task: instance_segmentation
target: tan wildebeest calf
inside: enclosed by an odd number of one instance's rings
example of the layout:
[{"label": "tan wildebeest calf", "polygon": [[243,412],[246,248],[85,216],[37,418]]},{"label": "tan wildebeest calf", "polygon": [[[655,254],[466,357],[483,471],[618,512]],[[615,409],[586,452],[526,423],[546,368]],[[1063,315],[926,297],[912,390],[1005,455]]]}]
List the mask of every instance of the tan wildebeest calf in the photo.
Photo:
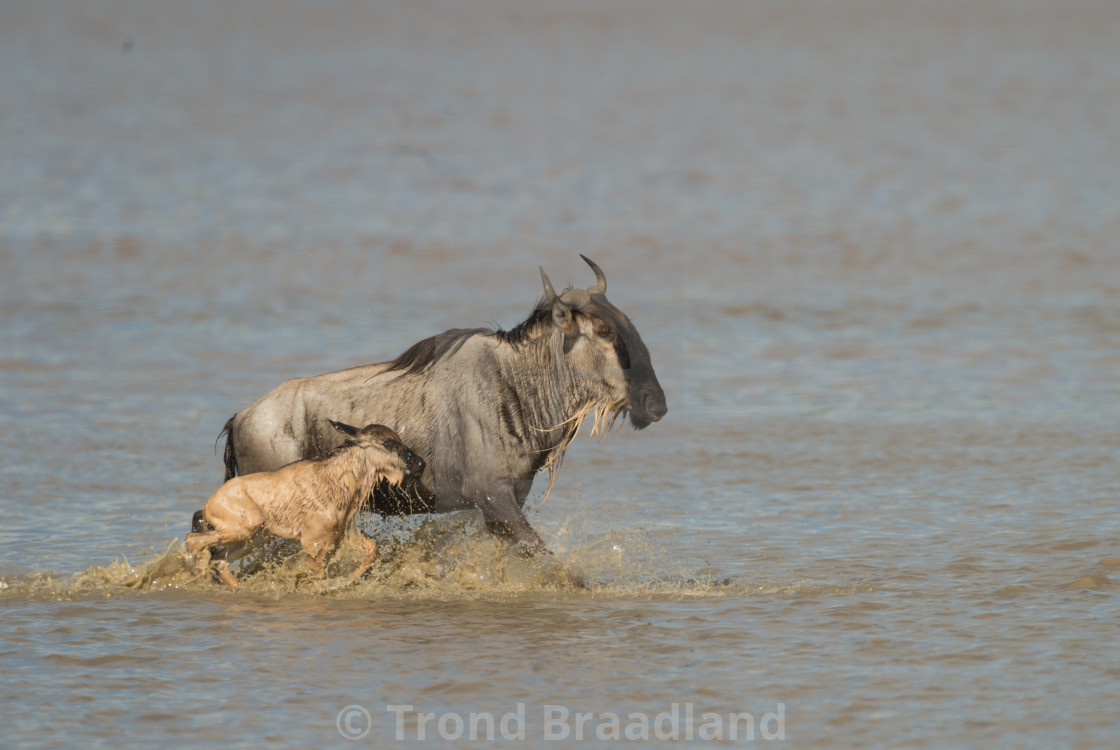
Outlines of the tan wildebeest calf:
[{"label": "tan wildebeest calf", "polygon": [[[316,574],[322,574],[329,559],[358,510],[382,480],[399,486],[407,477],[419,477],[424,471],[425,461],[406,447],[395,431],[375,423],[360,429],[329,419],[331,425],[347,437],[343,445],[329,457],[297,461],[274,471],[254,473],[229,479],[207,500],[193,531],[184,538],[188,551],[195,555],[201,573],[211,571],[211,546],[222,545],[221,559],[213,563],[223,583],[233,588],[240,585],[228,565],[265,541],[269,534],[300,542]],[[376,543],[366,537],[366,557],[349,576],[356,580],[374,563],[378,552]]]}]

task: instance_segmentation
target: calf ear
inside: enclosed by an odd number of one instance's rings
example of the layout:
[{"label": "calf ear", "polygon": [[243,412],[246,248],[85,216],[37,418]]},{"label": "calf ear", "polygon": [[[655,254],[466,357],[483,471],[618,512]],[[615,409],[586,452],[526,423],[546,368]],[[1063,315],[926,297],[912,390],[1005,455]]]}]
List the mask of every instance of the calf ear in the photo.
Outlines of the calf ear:
[{"label": "calf ear", "polygon": [[353,438],[357,437],[358,430],[352,426],[333,420],[328,419],[329,423],[337,430],[347,436]]}]

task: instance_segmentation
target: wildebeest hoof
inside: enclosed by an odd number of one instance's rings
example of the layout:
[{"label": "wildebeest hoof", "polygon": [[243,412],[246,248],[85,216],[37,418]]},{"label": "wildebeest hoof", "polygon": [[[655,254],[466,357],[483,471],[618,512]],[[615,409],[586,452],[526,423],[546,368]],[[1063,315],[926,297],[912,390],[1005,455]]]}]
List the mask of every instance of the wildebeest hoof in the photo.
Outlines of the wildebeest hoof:
[{"label": "wildebeest hoof", "polygon": [[205,520],[203,512],[200,508],[193,514],[191,528],[191,533],[205,533],[211,530]]},{"label": "wildebeest hoof", "polygon": [[553,554],[544,544],[539,538],[534,539],[522,539],[514,541],[513,545],[516,552],[519,557],[525,559],[530,559],[542,557],[552,558]]}]

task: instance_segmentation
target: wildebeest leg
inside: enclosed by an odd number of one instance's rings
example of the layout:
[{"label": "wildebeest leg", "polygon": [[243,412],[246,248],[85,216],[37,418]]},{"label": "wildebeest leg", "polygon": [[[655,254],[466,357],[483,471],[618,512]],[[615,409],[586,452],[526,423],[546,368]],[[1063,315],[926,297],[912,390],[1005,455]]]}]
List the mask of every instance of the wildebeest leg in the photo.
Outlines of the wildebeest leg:
[{"label": "wildebeest leg", "polygon": [[363,536],[363,539],[367,553],[361,564],[350,573],[348,577],[352,580],[357,580],[367,571],[377,558],[378,554],[378,546],[373,540]]},{"label": "wildebeest leg", "polygon": [[523,508],[533,485],[533,477],[526,479],[513,480],[513,487],[516,501],[519,508]]},{"label": "wildebeest leg", "polygon": [[488,530],[500,538],[510,541],[523,557],[534,556],[548,551],[543,541],[527,520],[518,501],[513,481],[506,480],[487,490],[472,492],[474,503],[482,511]]}]

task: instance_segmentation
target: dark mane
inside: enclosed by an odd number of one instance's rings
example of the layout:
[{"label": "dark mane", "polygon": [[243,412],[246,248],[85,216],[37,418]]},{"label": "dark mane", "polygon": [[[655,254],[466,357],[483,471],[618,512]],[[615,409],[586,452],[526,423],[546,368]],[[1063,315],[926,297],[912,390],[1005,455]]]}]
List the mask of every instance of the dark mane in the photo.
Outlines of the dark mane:
[{"label": "dark mane", "polygon": [[420,373],[447,355],[455,352],[473,335],[489,335],[515,346],[526,343],[532,330],[540,323],[550,318],[550,308],[537,306],[527,319],[508,331],[500,328],[451,329],[424,339],[411,346],[390,363],[385,372],[400,371],[402,375]]},{"label": "dark mane", "polygon": [[420,373],[449,353],[456,351],[465,343],[466,339],[474,335],[492,333],[489,329],[478,328],[474,329],[451,329],[424,339],[413,345],[391,362],[386,372],[402,371],[402,375]]},{"label": "dark mane", "polygon": [[544,306],[543,299],[533,311],[527,319],[508,331],[498,328],[491,333],[504,342],[516,346],[526,343],[530,338],[530,333],[539,325],[551,318],[551,308]]}]

